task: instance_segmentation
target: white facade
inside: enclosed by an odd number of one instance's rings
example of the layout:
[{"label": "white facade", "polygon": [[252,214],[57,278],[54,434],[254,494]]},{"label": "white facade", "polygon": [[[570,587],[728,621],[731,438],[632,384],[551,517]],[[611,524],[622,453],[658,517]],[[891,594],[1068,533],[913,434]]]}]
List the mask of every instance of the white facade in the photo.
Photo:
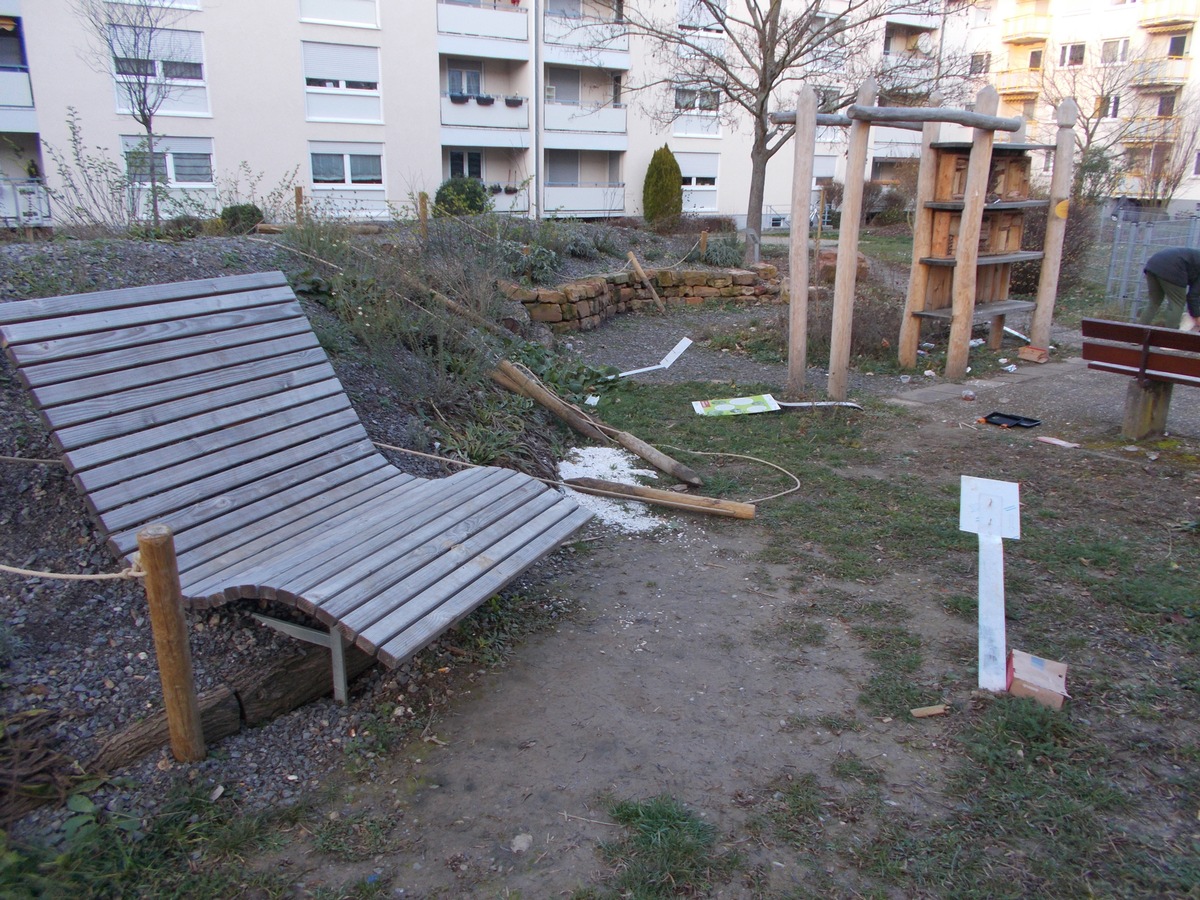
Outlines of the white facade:
[{"label": "white facade", "polygon": [[[107,153],[144,181],[152,164],[173,195],[218,207],[228,193],[221,190],[239,168],[261,175],[259,192],[294,181],[317,206],[350,217],[385,217],[456,173],[479,178],[493,191],[496,209],[522,214],[606,217],[639,214],[642,180],[654,149],[667,143],[680,159],[688,211],[733,216],[743,225],[750,180],[750,125],[713,107],[717,100],[701,91],[674,91],[676,120],[665,123],[649,115],[656,98],[628,91],[628,84],[651,82],[654,68],[665,65],[620,26],[620,0],[264,0],[236,3],[213,0],[160,0],[179,13],[166,34],[135,58],[101,61],[68,0],[0,0],[0,134],[22,152],[0,154],[0,177],[25,177],[30,159],[53,185],[56,176],[47,147],[66,150],[68,109],[76,109],[85,144]],[[877,49],[884,60],[923,60],[941,52],[945,38],[939,16],[909,14],[879,23]],[[151,163],[118,81],[148,72],[171,87],[153,122],[159,141]],[[790,216],[792,151],[789,145],[769,162],[763,225],[786,225]],[[917,154],[915,133],[876,128],[866,174],[885,172],[887,161]],[[825,128],[818,149],[817,176],[844,177],[843,133]],[[680,0],[643,0],[673,12]]]}]

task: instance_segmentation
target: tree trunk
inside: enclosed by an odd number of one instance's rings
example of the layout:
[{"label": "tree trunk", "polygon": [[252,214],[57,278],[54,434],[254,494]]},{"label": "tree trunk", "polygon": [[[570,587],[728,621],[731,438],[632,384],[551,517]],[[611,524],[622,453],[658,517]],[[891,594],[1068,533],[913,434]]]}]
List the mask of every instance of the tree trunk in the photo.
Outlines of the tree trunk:
[{"label": "tree trunk", "polygon": [[755,124],[755,138],[751,153],[751,182],[747,210],[745,234],[746,235],[745,264],[752,265],[760,262],[761,225],[764,205],[766,168],[769,157],[766,146],[767,137],[762,122]]},{"label": "tree trunk", "polygon": [[161,225],[158,185],[155,163],[155,139],[152,129],[152,120],[147,121],[147,135],[149,171],[150,177],[150,190],[153,226],[156,237]]}]

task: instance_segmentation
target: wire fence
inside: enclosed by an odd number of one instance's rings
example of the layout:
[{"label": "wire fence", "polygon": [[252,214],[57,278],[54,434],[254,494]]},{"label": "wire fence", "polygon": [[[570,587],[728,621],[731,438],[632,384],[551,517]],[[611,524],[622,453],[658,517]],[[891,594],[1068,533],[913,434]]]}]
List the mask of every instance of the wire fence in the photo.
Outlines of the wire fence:
[{"label": "wire fence", "polygon": [[1139,314],[1147,299],[1147,288],[1143,270],[1147,259],[1158,251],[1172,247],[1200,248],[1200,217],[1170,218],[1157,211],[1135,209],[1120,212],[1103,232],[1112,234],[1105,295],[1108,306],[1118,307],[1132,320]]}]

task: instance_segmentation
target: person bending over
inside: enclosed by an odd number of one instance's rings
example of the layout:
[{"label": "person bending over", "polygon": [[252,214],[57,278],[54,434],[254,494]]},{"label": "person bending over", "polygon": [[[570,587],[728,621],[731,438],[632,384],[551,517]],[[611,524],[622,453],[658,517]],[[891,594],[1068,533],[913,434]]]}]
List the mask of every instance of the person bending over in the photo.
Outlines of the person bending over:
[{"label": "person bending over", "polygon": [[1184,247],[1168,248],[1154,254],[1147,260],[1144,269],[1149,295],[1149,299],[1138,320],[1140,324],[1151,325],[1162,306],[1166,327],[1192,329],[1200,315],[1200,250]]}]

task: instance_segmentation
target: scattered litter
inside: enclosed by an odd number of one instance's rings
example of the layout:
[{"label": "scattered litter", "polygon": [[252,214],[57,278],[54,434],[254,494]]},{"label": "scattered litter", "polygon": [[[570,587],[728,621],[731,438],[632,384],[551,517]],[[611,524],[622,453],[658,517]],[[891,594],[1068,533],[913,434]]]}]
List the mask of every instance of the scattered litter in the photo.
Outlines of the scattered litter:
[{"label": "scattered litter", "polygon": [[835,407],[862,409],[861,405],[848,401],[811,401],[789,402],[777,401],[770,393],[745,397],[692,401],[694,411],[699,415],[711,417],[720,417],[778,411],[782,408],[812,408]]},{"label": "scattered litter", "polygon": [[1009,363],[1009,359],[1007,358],[1002,358],[998,359],[998,364],[1004,365]]},{"label": "scattered litter", "polygon": [[1128,445],[1121,447],[1122,451],[1134,453],[1139,452],[1141,448],[1140,448],[1135,445]]},{"label": "scattered litter", "polygon": [[[657,478],[657,474],[651,470],[634,467],[635,458],[621,449],[608,447],[575,448],[559,465],[559,475],[563,480],[580,477],[594,477],[629,483],[635,483],[639,475]],[[631,534],[647,532],[663,526],[663,520],[649,514],[641,504],[629,503],[574,491],[572,497],[579,503],[593,512],[600,521]]]},{"label": "scattered litter", "polygon": [[931,369],[927,369],[923,373],[926,378],[936,377],[936,373]]},{"label": "scattered litter", "polygon": [[976,401],[976,395],[974,391],[970,390],[964,390],[961,396],[964,401]]},{"label": "scattered litter", "polygon": [[935,344],[928,342],[924,342],[919,345],[921,349],[930,350],[935,348]]},{"label": "scattered litter", "polygon": [[948,704],[937,704],[935,705],[917,708],[910,710],[910,714],[915,718],[923,718],[943,715],[947,713],[949,709]]},{"label": "scattered litter", "polygon": [[834,407],[850,408],[861,410],[862,408],[859,404],[848,401],[815,401],[793,402],[777,401],[780,406],[786,408],[811,408]]},{"label": "scattered litter", "polygon": [[983,417],[979,421],[999,426],[1004,428],[1017,427],[1028,428],[1035,427],[1041,424],[1041,420],[1018,415],[1008,414],[1000,412],[993,412]]},{"label": "scattered litter", "polygon": [[618,377],[626,377],[632,375],[669,368],[686,350],[693,343],[690,338],[683,337],[675,346],[662,360],[659,364],[619,373]]},{"label": "scattered litter", "polygon": [[969,340],[969,348],[975,348],[984,345],[986,342],[986,340],[982,338],[977,338]]},{"label": "scattered litter", "polygon": [[1008,692],[1014,696],[1030,698],[1052,709],[1061,709],[1065,700],[1069,697],[1066,688],[1067,665],[1061,662],[1043,659],[1013,648],[1009,653],[1007,669]]},{"label": "scattered litter", "polygon": [[1019,349],[1017,354],[1020,359],[1030,362],[1041,363],[1045,363],[1049,361],[1049,351],[1045,348],[1039,348],[1029,345]]},{"label": "scattered litter", "polygon": [[1017,371],[1017,366],[1014,364],[1009,364],[1001,367],[1004,372],[1013,373]]},{"label": "scattered litter", "polygon": [[513,853],[518,854],[526,852],[532,847],[533,841],[532,835],[525,833],[521,833],[514,837],[510,844],[510,848]]},{"label": "scattered litter", "polygon": [[584,401],[585,405],[595,407],[599,405],[600,399],[599,395],[589,395]]},{"label": "scattered litter", "polygon": [[1052,437],[1046,436],[1040,436],[1036,439],[1040,442],[1067,449],[1075,449],[1081,446],[1079,443],[1075,443]]},{"label": "scattered litter", "polygon": [[907,384],[911,382],[911,376],[906,374],[900,376],[900,383]]}]

